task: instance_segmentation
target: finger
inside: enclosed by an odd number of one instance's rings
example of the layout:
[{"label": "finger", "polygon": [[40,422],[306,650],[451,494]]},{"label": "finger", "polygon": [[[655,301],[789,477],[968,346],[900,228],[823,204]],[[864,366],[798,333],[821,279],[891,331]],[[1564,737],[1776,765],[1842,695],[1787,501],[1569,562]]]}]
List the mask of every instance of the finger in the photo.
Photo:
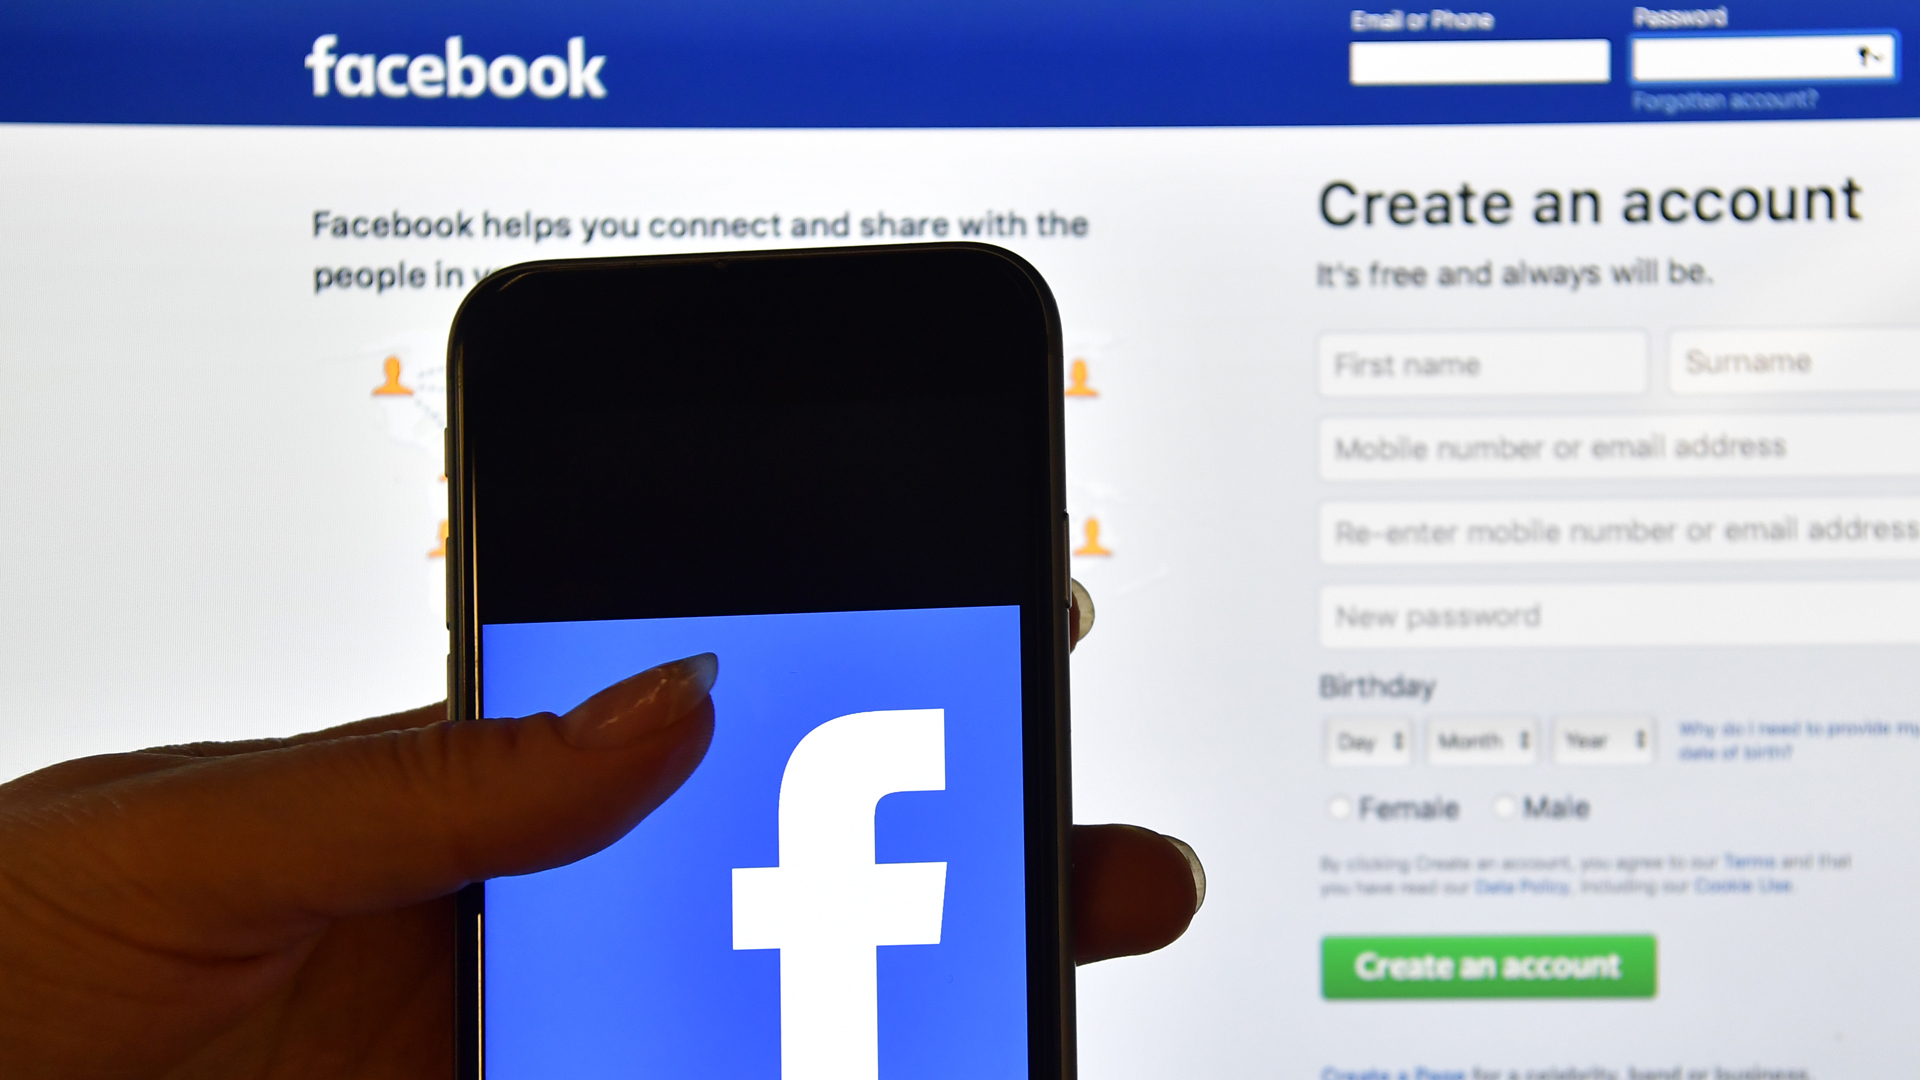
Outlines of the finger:
[{"label": "finger", "polygon": [[1073,914],[1076,964],[1156,951],[1182,936],[1205,897],[1205,875],[1198,858],[1186,843],[1136,826],[1111,824],[1073,827]]},{"label": "finger", "polygon": [[41,799],[57,799],[70,792],[179,766],[184,759],[171,755],[138,752],[90,756],[55,764],[0,785],[0,800],[10,803],[23,803]]},{"label": "finger", "polygon": [[[120,897],[112,925],[154,928],[153,947],[244,955],[282,947],[336,918],[393,908],[448,893],[471,881],[544,869],[583,857],[615,841],[674,791],[703,757],[711,737],[714,658],[708,654],[649,670],[602,691],[567,713],[403,728],[205,760],[104,786],[57,810],[90,838],[90,850],[113,864],[105,879],[139,883]],[[96,896],[70,898],[80,904],[101,902]]]},{"label": "finger", "polygon": [[298,977],[280,982],[267,1000],[194,1051],[191,1057],[164,1074],[171,1079],[259,1076],[262,1061],[298,1062],[289,1072],[271,1071],[272,1077],[347,1078],[453,1078],[454,956],[457,901],[452,896],[391,912],[340,921],[329,928],[301,965]]},{"label": "finger", "polygon": [[1090,633],[1095,621],[1095,611],[1093,602],[1089,592],[1077,579],[1070,579],[1070,651],[1085,637]]},{"label": "finger", "polygon": [[6,784],[9,794],[44,794],[66,791],[180,767],[203,757],[231,757],[237,753],[258,753],[264,749],[277,749],[399,728],[414,728],[446,719],[447,703],[440,701],[422,707],[284,738],[251,738],[229,742],[186,742],[172,746],[154,746],[129,753],[102,753],[52,765]]},{"label": "finger", "polygon": [[188,758],[223,757],[283,748],[358,735],[420,727],[447,719],[446,702],[442,701],[434,704],[383,716],[371,718],[296,736],[220,742],[201,742],[163,746],[142,750],[141,754],[164,755]]},{"label": "finger", "polygon": [[133,752],[92,756],[56,764],[4,785],[12,795],[29,795],[68,791],[174,768],[199,759],[240,755],[377,732],[418,727],[446,718],[445,702],[290,737],[168,745]]}]

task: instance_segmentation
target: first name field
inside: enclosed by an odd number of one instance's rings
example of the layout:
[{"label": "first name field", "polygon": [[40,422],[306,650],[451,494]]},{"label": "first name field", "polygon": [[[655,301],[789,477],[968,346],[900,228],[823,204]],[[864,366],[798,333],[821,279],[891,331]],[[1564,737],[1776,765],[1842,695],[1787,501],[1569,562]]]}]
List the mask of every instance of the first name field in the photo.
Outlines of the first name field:
[{"label": "first name field", "polygon": [[1330,332],[1318,336],[1319,390],[1328,397],[1423,397],[1641,394],[1648,386],[1648,335],[1642,330],[1500,331],[1415,331]]}]

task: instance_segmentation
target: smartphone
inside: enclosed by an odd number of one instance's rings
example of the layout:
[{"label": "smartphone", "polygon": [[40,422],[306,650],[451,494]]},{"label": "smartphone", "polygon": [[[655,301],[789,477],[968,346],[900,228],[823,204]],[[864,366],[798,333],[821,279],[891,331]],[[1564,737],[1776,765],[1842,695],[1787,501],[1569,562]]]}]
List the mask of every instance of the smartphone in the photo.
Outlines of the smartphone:
[{"label": "smartphone", "polygon": [[532,263],[503,270],[477,285],[456,316],[449,343],[450,698],[455,719],[563,712],[606,685],[659,663],[708,650],[719,655],[715,734],[705,761],[673,797],[615,845],[567,867],[468,888],[459,899],[459,1076],[472,1080],[645,1076],[655,1080],[1072,1077],[1073,974],[1068,906],[1068,619],[1059,316],[1046,283],[1018,256],[984,244],[925,245]]}]

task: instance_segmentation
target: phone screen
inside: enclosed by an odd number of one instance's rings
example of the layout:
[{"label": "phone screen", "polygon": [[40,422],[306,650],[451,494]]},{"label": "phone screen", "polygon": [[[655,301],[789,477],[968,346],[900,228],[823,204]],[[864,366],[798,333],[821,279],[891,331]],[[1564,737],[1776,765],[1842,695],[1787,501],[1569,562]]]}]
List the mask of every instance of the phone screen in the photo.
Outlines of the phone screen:
[{"label": "phone screen", "polygon": [[475,717],[562,713],[604,687],[657,664],[708,651],[718,656],[714,736],[705,760],[675,795],[612,847],[558,870],[490,882],[468,897],[472,1023],[465,1072],[495,1080],[566,1076],[850,1078],[1043,1075],[1062,1051],[1071,993],[1059,926],[1064,790],[1064,549],[1058,491],[1058,336],[1045,295],[1017,264],[975,249],[718,260],[648,260],[538,269],[479,295],[457,324],[455,459],[460,503],[456,707]]},{"label": "phone screen", "polygon": [[555,1076],[1023,1076],[1027,1066],[1018,608],[988,607],[490,625],[483,628],[484,698],[498,715],[565,710],[605,685],[655,663],[709,650],[721,656],[714,739],[704,763],[668,802],[613,847],[567,868],[488,883],[485,920],[486,1075],[497,1080]]}]

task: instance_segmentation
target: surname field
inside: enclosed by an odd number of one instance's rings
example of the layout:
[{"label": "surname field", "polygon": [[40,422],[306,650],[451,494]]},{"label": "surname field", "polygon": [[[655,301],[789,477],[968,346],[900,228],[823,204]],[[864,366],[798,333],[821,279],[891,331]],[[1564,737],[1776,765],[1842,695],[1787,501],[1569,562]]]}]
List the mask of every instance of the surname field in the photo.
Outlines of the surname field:
[{"label": "surname field", "polygon": [[1920,327],[1883,327],[1879,328],[1778,328],[1677,330],[1669,336],[1668,363],[1669,385],[1678,394],[1748,394],[1920,392]]},{"label": "surname field", "polygon": [[1337,397],[1420,397],[1637,394],[1647,390],[1647,335],[1641,330],[1586,330],[1578,331],[1414,331],[1325,333],[1318,340],[1319,384],[1322,394]]},{"label": "surname field", "polygon": [[1327,481],[1749,477],[1920,476],[1920,412],[1788,413],[1743,412],[1714,414],[1627,414],[1604,416],[1409,417],[1332,417],[1320,422],[1320,475]]},{"label": "surname field", "polygon": [[1397,649],[1836,645],[1920,645],[1920,580],[1876,581],[1427,585],[1323,586],[1320,597],[1320,643],[1324,648]]},{"label": "surname field", "polygon": [[1920,560],[1920,498],[1768,499],[1550,500],[1382,502],[1325,503],[1320,510],[1320,556],[1329,565],[1497,564]]}]

